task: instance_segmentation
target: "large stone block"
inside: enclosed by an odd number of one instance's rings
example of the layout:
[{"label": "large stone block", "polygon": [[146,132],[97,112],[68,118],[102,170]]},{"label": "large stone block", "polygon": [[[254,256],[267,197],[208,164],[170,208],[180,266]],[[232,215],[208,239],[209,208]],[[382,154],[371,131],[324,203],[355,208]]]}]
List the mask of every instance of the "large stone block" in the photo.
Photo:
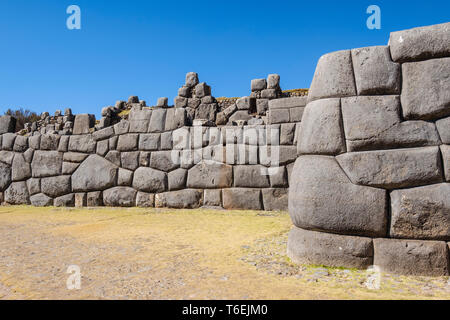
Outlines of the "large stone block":
[{"label": "large stone block", "polygon": [[92,135],[88,134],[82,134],[84,135],[72,136],[70,137],[68,150],[71,151],[75,152],[88,153],[95,153],[96,149],[96,142],[92,137]]},{"label": "large stone block", "polygon": [[121,156],[120,152],[116,151],[112,150],[114,151],[109,151],[105,157],[105,159],[119,167],[120,165],[121,167]]},{"label": "large stone block", "polygon": [[412,187],[443,182],[439,147],[425,147],[423,148],[402,149],[379,151],[370,151],[364,152],[348,153],[338,156],[337,160],[347,175],[354,184],[390,189]]},{"label": "large stone block", "polygon": [[45,151],[35,150],[33,158],[31,165],[32,171],[32,177],[43,177],[60,175],[62,170],[63,154],[59,152],[55,151]]},{"label": "large stone block", "polygon": [[346,50],[330,53],[325,55],[320,58],[317,65],[313,80],[311,84],[308,96],[309,101],[325,98],[352,96],[356,95],[356,89],[350,50]]},{"label": "large stone block", "polygon": [[203,202],[203,190],[185,189],[184,190],[162,193],[155,195],[155,206],[160,208],[161,207],[177,208],[181,209],[185,208],[192,209],[201,207]]},{"label": "large stone block", "polygon": [[264,210],[269,211],[288,211],[288,189],[281,189],[269,188],[267,189],[262,189],[262,194],[263,200]]},{"label": "large stone block", "polygon": [[110,126],[98,131],[97,131],[92,134],[92,136],[95,141],[99,141],[103,140],[108,139],[114,135],[114,127]]},{"label": "large stone block", "polygon": [[103,202],[105,206],[116,207],[130,207],[135,206],[136,200],[136,195],[137,191],[132,188],[128,187],[116,187],[103,191]]},{"label": "large stone block", "polygon": [[168,185],[169,191],[184,189],[186,186],[187,177],[188,171],[185,169],[180,168],[175,170],[168,173]]},{"label": "large stone block", "polygon": [[375,95],[400,94],[401,86],[401,67],[399,63],[394,63],[391,59],[389,48],[388,46],[373,46],[375,47],[370,47],[355,49],[352,50],[352,58],[358,95]]},{"label": "large stone block", "polygon": [[284,98],[269,100],[268,105],[269,103],[269,108],[270,110],[275,109],[283,109],[290,108],[305,107],[307,104],[307,97],[294,97]]},{"label": "large stone block", "polygon": [[125,134],[129,132],[130,124],[128,120],[123,120],[114,125],[114,131],[116,135],[118,135]]},{"label": "large stone block", "polygon": [[40,179],[38,178],[31,178],[27,180],[27,186],[29,194],[32,195],[37,194],[41,192],[40,183]]},{"label": "large stone block", "polygon": [[95,125],[95,115],[91,114],[79,114],[75,116],[73,131],[73,135],[87,134],[90,132],[90,128],[93,128]]},{"label": "large stone block", "polygon": [[270,187],[268,172],[266,168],[260,165],[238,165],[233,168],[234,174],[234,187],[264,188]]},{"label": "large stone block", "polygon": [[150,193],[138,192],[137,191],[136,200],[136,206],[145,208],[148,207],[154,207],[154,205],[155,195]]},{"label": "large stone block", "polygon": [[114,186],[117,174],[117,166],[101,157],[97,155],[90,155],[77,169],[72,176],[72,188],[74,192],[98,191],[107,189]]},{"label": "large stone block", "polygon": [[120,168],[119,167],[118,172],[117,185],[122,186],[131,186],[133,178],[133,171],[128,170]]},{"label": "large stone block", "polygon": [[30,202],[29,195],[27,187],[26,182],[22,181],[20,182],[12,182],[9,186],[4,193],[4,201],[9,204],[14,205],[19,205],[30,204]]},{"label": "large stone block", "polygon": [[226,209],[249,210],[263,210],[263,207],[261,199],[261,193],[260,189],[238,188],[231,188],[229,189],[223,189],[222,193],[223,199],[223,207]]},{"label": "large stone block", "polygon": [[135,171],[133,179],[133,188],[139,191],[148,192],[152,193],[163,192],[167,190],[167,173],[153,169],[152,168],[140,167]]},{"label": "large stone block", "polygon": [[54,199],[54,204],[52,204],[56,207],[74,207],[75,205],[75,196],[72,192],[71,194],[69,194],[58,197]]},{"label": "large stone block", "polygon": [[382,272],[406,275],[427,276],[449,276],[448,253],[447,245],[445,242],[435,241],[406,240],[388,239],[374,239],[374,265],[379,266]]},{"label": "large stone block", "polygon": [[220,189],[205,189],[204,192],[204,206],[213,207],[221,207],[222,205],[222,190]]},{"label": "large stone block", "polygon": [[40,145],[40,149],[43,150],[58,150],[60,136],[55,134],[45,134],[41,135]]},{"label": "large stone block", "polygon": [[156,109],[152,111],[152,115],[150,121],[149,127],[148,128],[148,132],[152,133],[159,132],[163,132],[165,128],[166,116],[167,109],[160,108],[162,109]]},{"label": "large stone block", "polygon": [[4,134],[5,133],[13,133],[15,132],[16,122],[16,118],[13,117],[8,115],[5,115],[0,117],[0,135]]},{"label": "large stone block", "polygon": [[13,160],[15,155],[14,152],[8,151],[0,151],[0,162],[2,162],[9,165],[12,165]]},{"label": "large stone block", "polygon": [[83,162],[88,156],[88,155],[83,153],[69,152],[65,152],[63,156],[63,160],[66,162],[79,163]]},{"label": "large stone block", "polygon": [[323,265],[331,267],[340,267],[365,269],[373,264],[373,248],[372,239],[368,238],[352,236],[346,236],[305,230],[295,227],[289,232],[287,254],[295,263],[311,265]]},{"label": "large stone block", "polygon": [[129,130],[130,133],[144,133],[148,132],[149,125],[152,114],[152,110],[147,108],[147,109],[140,110],[132,109],[129,115],[129,121],[130,125]]},{"label": "large stone block", "polygon": [[30,197],[30,202],[32,206],[39,207],[43,207],[52,206],[53,204],[53,199],[50,197],[46,195],[41,193],[42,194],[37,194]]},{"label": "large stone block", "polygon": [[195,111],[195,119],[201,119],[210,121],[215,122],[218,107],[216,103],[211,103],[213,104],[200,104],[198,108]]},{"label": "large stone block", "polygon": [[12,166],[12,180],[15,181],[20,181],[25,180],[31,177],[31,169],[30,165],[25,159],[24,155],[20,153],[16,153],[14,157],[13,163]]},{"label": "large stone block", "polygon": [[140,154],[139,150],[134,152],[125,152],[121,153],[121,166],[126,169],[131,170],[136,170],[139,166],[139,160]]},{"label": "large stone block", "polygon": [[443,58],[413,63],[406,63],[402,65],[403,75],[403,86],[401,99],[403,110],[403,116],[407,119],[435,120],[442,117],[450,115],[450,58]]},{"label": "large stone block", "polygon": [[438,130],[442,143],[446,144],[450,144],[450,117],[449,117],[436,121],[436,126]]},{"label": "large stone block", "polygon": [[138,141],[139,135],[137,134],[126,134],[124,135],[120,135],[118,139],[117,148],[118,151],[132,151],[137,150],[138,145]]},{"label": "large stone block", "polygon": [[397,62],[403,62],[423,60],[426,59],[450,56],[450,22],[431,26],[415,28],[391,33],[389,44],[393,60]]},{"label": "large stone block", "polygon": [[6,133],[2,135],[2,149],[8,151],[12,151],[14,146],[15,138],[16,140],[17,135],[13,133]]},{"label": "large stone block", "polygon": [[103,201],[102,192],[100,191],[93,191],[95,192],[91,192],[87,193],[86,200],[87,206],[90,207],[98,207],[103,206]]},{"label": "large stone block", "polygon": [[268,123],[271,124],[287,123],[290,122],[290,113],[289,109],[269,109],[268,116]]},{"label": "large stone block", "polygon": [[[15,140],[14,142],[13,151],[16,152],[25,152],[28,148],[28,139],[26,136],[22,136],[18,135]],[[59,136],[57,136],[58,138],[59,141]],[[57,149],[57,145],[56,148],[54,149]]]},{"label": "large stone block", "polygon": [[441,143],[435,124],[423,121],[408,121],[402,122],[400,115],[401,111],[400,100],[398,96],[390,95],[392,96],[365,96],[345,98],[341,99],[344,128],[348,151],[362,151],[403,147],[437,146]]},{"label": "large stone block", "polygon": [[168,172],[180,167],[180,162],[179,151],[172,150],[174,151],[161,151],[153,152],[151,153],[150,162],[150,167],[151,167],[158,170]]},{"label": "large stone block", "polygon": [[433,240],[441,240],[450,241],[450,184],[439,184],[409,189],[396,190],[391,193],[391,221],[390,236],[394,238],[424,239]]},{"label": "large stone block", "polygon": [[305,109],[300,129],[298,145],[298,154],[313,154],[336,155],[346,151],[345,140],[343,134],[342,118],[341,113],[340,99],[326,99],[309,103]]},{"label": "large stone block", "polygon": [[340,234],[380,237],[387,236],[387,198],[385,190],[355,185],[351,182],[333,157],[319,156],[300,156],[296,162],[292,174],[289,191],[289,212],[294,225],[300,228]]},{"label": "large stone block", "polygon": [[217,188],[224,188],[231,187],[232,185],[233,174],[232,173],[233,170],[231,166],[226,164],[209,161],[202,161],[189,170],[188,174],[187,185],[188,189],[189,188],[212,189]]},{"label": "large stone block", "polygon": [[11,166],[4,163],[0,162],[0,191],[4,191],[9,185],[11,182],[12,177],[11,170]]},{"label": "large stone block", "polygon": [[182,127],[187,124],[187,120],[186,111],[184,108],[171,108],[167,110],[167,112],[165,126],[165,131],[170,131]]},{"label": "large stone block", "polygon": [[263,90],[267,88],[267,84],[266,79],[262,78],[264,79],[253,79],[251,82],[251,90],[252,92],[259,91]]}]

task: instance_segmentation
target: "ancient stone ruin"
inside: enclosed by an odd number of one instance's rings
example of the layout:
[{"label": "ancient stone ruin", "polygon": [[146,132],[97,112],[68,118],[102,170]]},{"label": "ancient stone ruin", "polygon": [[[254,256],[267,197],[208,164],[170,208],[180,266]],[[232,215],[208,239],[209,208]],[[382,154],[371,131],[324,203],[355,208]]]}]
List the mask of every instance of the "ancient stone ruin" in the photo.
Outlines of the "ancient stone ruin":
[{"label": "ancient stone ruin", "polygon": [[44,113],[38,122],[27,124],[22,132],[14,133],[15,119],[9,116],[0,117],[0,203],[13,205],[30,204],[36,206],[124,206],[188,208],[217,207],[229,209],[280,210],[289,210],[294,226],[289,236],[288,254],[295,262],[342,267],[365,268],[374,265],[385,271],[404,274],[449,275],[450,207],[450,50],[450,23],[392,33],[389,45],[341,51],[325,55],[320,59],[309,91],[281,91],[279,75],[252,80],[250,96],[239,98],[213,98],[210,86],[200,81],[196,73],[188,73],[172,107],[164,97],[151,107],[135,96],[102,109],[102,118],[98,121],[90,114],[73,115],[70,109],[51,115]]}]

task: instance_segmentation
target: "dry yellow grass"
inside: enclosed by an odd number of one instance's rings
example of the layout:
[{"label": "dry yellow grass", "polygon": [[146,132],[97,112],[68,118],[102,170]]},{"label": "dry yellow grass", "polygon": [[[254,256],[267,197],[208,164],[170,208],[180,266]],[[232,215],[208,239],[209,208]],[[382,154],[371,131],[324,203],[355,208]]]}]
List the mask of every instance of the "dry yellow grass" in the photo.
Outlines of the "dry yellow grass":
[{"label": "dry yellow grass", "polygon": [[[384,276],[380,290],[369,290],[363,284],[367,276],[364,271],[335,269],[325,269],[329,276],[318,276],[324,269],[293,265],[285,255],[286,239],[291,223],[287,213],[269,213],[245,211],[139,209],[71,209],[16,207],[0,207],[0,298],[9,299],[223,299],[450,299],[450,293],[446,278]],[[67,290],[66,281],[68,276],[66,272],[69,265],[79,265],[82,273],[82,289],[73,291]]]}]

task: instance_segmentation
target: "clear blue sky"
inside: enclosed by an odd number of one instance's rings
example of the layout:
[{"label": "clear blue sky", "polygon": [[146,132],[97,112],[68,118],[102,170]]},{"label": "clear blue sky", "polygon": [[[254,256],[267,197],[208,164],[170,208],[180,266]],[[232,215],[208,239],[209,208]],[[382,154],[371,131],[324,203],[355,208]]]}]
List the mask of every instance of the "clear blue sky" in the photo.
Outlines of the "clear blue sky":
[{"label": "clear blue sky", "polygon": [[[137,95],[150,105],[155,104],[158,97],[167,96],[172,102],[184,80],[185,72],[194,71],[199,73],[200,80],[211,84],[214,97],[249,95],[251,79],[264,77],[270,73],[280,73],[282,89],[306,88],[310,85],[318,58],[323,54],[337,50],[387,44],[390,32],[420,26],[450,21],[450,1],[379,0],[315,1],[233,1],[210,1],[92,0],[0,0],[0,114],[8,108],[24,107],[39,113],[69,107],[76,113],[95,113],[98,117],[101,107],[114,104],[116,100],[124,100],[131,95]],[[78,5],[82,12],[82,30],[68,30],[66,26],[66,8],[72,4]],[[381,7],[382,30],[368,30],[366,9],[371,3]]]}]

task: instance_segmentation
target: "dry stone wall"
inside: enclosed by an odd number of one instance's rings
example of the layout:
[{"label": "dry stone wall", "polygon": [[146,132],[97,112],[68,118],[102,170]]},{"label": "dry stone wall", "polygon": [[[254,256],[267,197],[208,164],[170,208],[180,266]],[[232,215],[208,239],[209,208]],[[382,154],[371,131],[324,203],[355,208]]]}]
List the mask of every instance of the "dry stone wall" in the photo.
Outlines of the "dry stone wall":
[{"label": "dry stone wall", "polygon": [[289,236],[288,254],[294,261],[322,265],[364,268],[375,265],[383,271],[405,274],[440,276],[449,275],[450,207],[450,135],[450,23],[391,33],[389,45],[340,51],[325,55],[319,60],[309,93],[300,128],[297,147],[299,155],[293,170],[289,192],[289,210],[294,226]]}]

